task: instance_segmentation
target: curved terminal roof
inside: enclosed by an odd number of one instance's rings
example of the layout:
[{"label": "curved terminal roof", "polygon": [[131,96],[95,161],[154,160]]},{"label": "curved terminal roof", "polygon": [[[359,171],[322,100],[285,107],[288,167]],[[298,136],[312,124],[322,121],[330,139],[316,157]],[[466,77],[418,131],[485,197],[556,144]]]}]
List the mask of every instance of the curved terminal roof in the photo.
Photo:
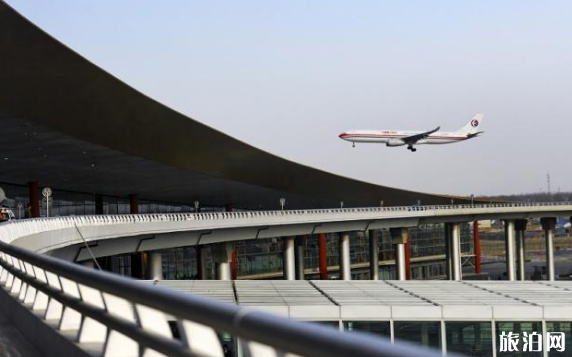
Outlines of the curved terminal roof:
[{"label": "curved terminal roof", "polygon": [[143,199],[190,203],[198,199],[202,205],[221,206],[229,204],[236,208],[265,209],[278,208],[280,196],[287,199],[287,208],[339,207],[341,200],[347,206],[378,206],[382,200],[387,205],[433,204],[450,204],[451,197],[403,190],[368,183],[332,174],[287,160],[258,149],[198,122],[144,95],[88,61],[41,30],[0,0],[0,139],[0,181],[16,183],[38,180],[44,185],[62,189],[118,196],[137,193]]}]

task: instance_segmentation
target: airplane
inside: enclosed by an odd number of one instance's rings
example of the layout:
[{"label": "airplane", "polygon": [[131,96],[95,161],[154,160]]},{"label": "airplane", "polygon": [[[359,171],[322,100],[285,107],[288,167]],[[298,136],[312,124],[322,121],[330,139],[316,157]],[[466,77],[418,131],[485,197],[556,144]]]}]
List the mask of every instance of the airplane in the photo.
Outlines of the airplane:
[{"label": "airplane", "polygon": [[368,130],[357,130],[344,132],[338,136],[343,140],[352,142],[352,148],[357,143],[379,143],[384,144],[389,147],[403,146],[407,145],[407,149],[413,152],[417,151],[414,145],[429,144],[446,144],[459,142],[477,137],[483,134],[485,131],[477,131],[485,115],[481,113],[475,115],[469,123],[459,130],[454,132],[440,132],[440,127],[425,132],[417,131],[406,131],[384,130],[380,131]]}]

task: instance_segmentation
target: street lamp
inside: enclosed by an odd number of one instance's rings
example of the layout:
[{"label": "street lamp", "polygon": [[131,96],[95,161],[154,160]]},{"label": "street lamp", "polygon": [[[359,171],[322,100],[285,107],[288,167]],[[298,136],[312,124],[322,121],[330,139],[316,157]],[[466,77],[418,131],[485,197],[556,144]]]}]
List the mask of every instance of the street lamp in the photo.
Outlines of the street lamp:
[{"label": "street lamp", "polygon": [[279,202],[280,201],[281,210],[284,211],[285,203],[286,203],[286,199],[284,198],[280,198]]}]

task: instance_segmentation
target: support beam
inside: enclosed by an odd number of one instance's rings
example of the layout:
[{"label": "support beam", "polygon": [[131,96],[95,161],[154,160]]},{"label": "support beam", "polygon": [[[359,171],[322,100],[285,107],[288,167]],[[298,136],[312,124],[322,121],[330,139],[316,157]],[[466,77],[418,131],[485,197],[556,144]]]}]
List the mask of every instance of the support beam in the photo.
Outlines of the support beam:
[{"label": "support beam", "polygon": [[462,266],[460,244],[460,236],[461,228],[459,223],[451,224],[450,246],[451,252],[451,260],[452,280],[458,281],[462,281]]},{"label": "support beam", "polygon": [[287,237],[283,239],[283,280],[295,280],[295,237]]},{"label": "support beam", "polygon": [[231,272],[232,243],[219,243],[211,246],[211,254],[215,265],[216,277],[217,280],[231,280],[232,277]]},{"label": "support beam", "polygon": [[327,267],[328,267],[327,260],[327,249],[326,234],[324,233],[320,233],[319,236],[319,257],[320,279],[323,280],[328,280],[328,274]]},{"label": "support beam", "polygon": [[373,280],[379,280],[379,230],[370,230],[365,232],[369,238],[369,257],[370,279]]},{"label": "support beam", "polygon": [[29,218],[33,218],[40,217],[40,200],[39,185],[38,181],[33,181],[28,183],[29,193],[30,213],[31,217]]},{"label": "support beam", "polygon": [[305,280],[305,258],[306,236],[300,236],[295,238],[295,255],[296,277],[297,280]]},{"label": "support beam", "polygon": [[549,217],[541,219],[541,224],[544,231],[546,244],[546,260],[547,276],[547,280],[551,281],[555,281],[554,253],[553,241],[555,225],[556,225],[556,218]]},{"label": "support beam", "polygon": [[350,247],[350,237],[349,233],[344,232],[339,235],[339,255],[340,277],[341,280],[351,280],[351,270]]},{"label": "support beam", "polygon": [[525,260],[525,233],[527,224],[527,220],[516,220],[515,223],[517,254],[518,280],[523,281],[526,279]]},{"label": "support beam", "polygon": [[473,232],[474,248],[474,252],[475,258],[474,256],[475,273],[477,274],[481,274],[482,270],[481,269],[481,246],[480,239],[479,222],[480,221],[476,220],[473,223]]},{"label": "support beam", "polygon": [[505,228],[505,250],[506,266],[507,280],[512,281],[516,280],[515,255],[515,224],[514,220],[504,220]]},{"label": "support beam", "polygon": [[392,243],[394,246],[394,253],[396,265],[396,280],[406,280],[406,266],[405,245],[407,242],[408,236],[408,232],[407,228],[391,228],[390,231],[392,239]]},{"label": "support beam", "polygon": [[153,280],[162,280],[163,278],[162,259],[162,255],[161,251],[153,251],[149,253],[150,257],[150,279]]},{"label": "support beam", "polygon": [[135,194],[131,194],[129,195],[130,205],[130,214],[138,214],[139,212],[139,203],[138,196]]}]

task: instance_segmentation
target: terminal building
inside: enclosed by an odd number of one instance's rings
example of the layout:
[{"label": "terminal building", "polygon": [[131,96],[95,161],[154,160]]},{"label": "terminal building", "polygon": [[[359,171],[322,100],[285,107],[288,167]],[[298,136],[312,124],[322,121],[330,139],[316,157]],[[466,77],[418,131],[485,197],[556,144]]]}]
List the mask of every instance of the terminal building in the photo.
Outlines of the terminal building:
[{"label": "terminal building", "polygon": [[[184,339],[187,329],[209,336],[209,331],[239,355],[264,356],[252,341],[277,345],[275,349],[303,348],[303,341],[288,347],[260,330],[259,336],[247,330],[203,317],[197,323],[186,310],[160,301],[188,303],[160,288],[205,298],[235,307],[245,307],[347,331],[369,332],[398,345],[403,340],[447,354],[460,353],[472,356],[513,356],[500,351],[500,332],[566,332],[568,340],[572,335],[572,285],[555,279],[553,242],[556,217],[572,217],[572,204],[515,204],[493,203],[471,198],[416,192],[354,180],[289,161],[248,145],[182,114],[146,96],[89,62],[0,1],[0,128],[0,185],[8,197],[2,204],[13,212],[14,218],[0,224],[0,309],[37,349],[55,348],[47,338],[33,340],[38,330],[73,342],[73,346],[58,344],[59,351],[89,351],[89,355],[115,355],[114,348],[129,346],[184,355],[195,347],[192,338]],[[482,281],[479,220],[503,220],[505,233],[506,281]],[[525,282],[525,233],[529,219],[540,219],[546,244],[546,281]],[[518,354],[524,356],[566,356],[546,351]],[[172,340],[184,340],[186,351],[179,353]],[[92,320],[104,325],[105,334],[88,324]],[[37,321],[28,317],[29,311],[43,314]],[[117,344],[112,330],[126,338]],[[86,288],[97,291],[92,301]],[[50,273],[59,281],[51,287]],[[209,327],[202,330],[187,320]],[[123,315],[136,310],[138,318]],[[260,326],[276,326],[259,319]],[[105,314],[92,307],[104,305]],[[118,274],[140,280],[119,279]],[[135,319],[137,327],[124,324]],[[148,331],[168,337],[159,339]],[[139,309],[148,305],[154,312]]]}]

